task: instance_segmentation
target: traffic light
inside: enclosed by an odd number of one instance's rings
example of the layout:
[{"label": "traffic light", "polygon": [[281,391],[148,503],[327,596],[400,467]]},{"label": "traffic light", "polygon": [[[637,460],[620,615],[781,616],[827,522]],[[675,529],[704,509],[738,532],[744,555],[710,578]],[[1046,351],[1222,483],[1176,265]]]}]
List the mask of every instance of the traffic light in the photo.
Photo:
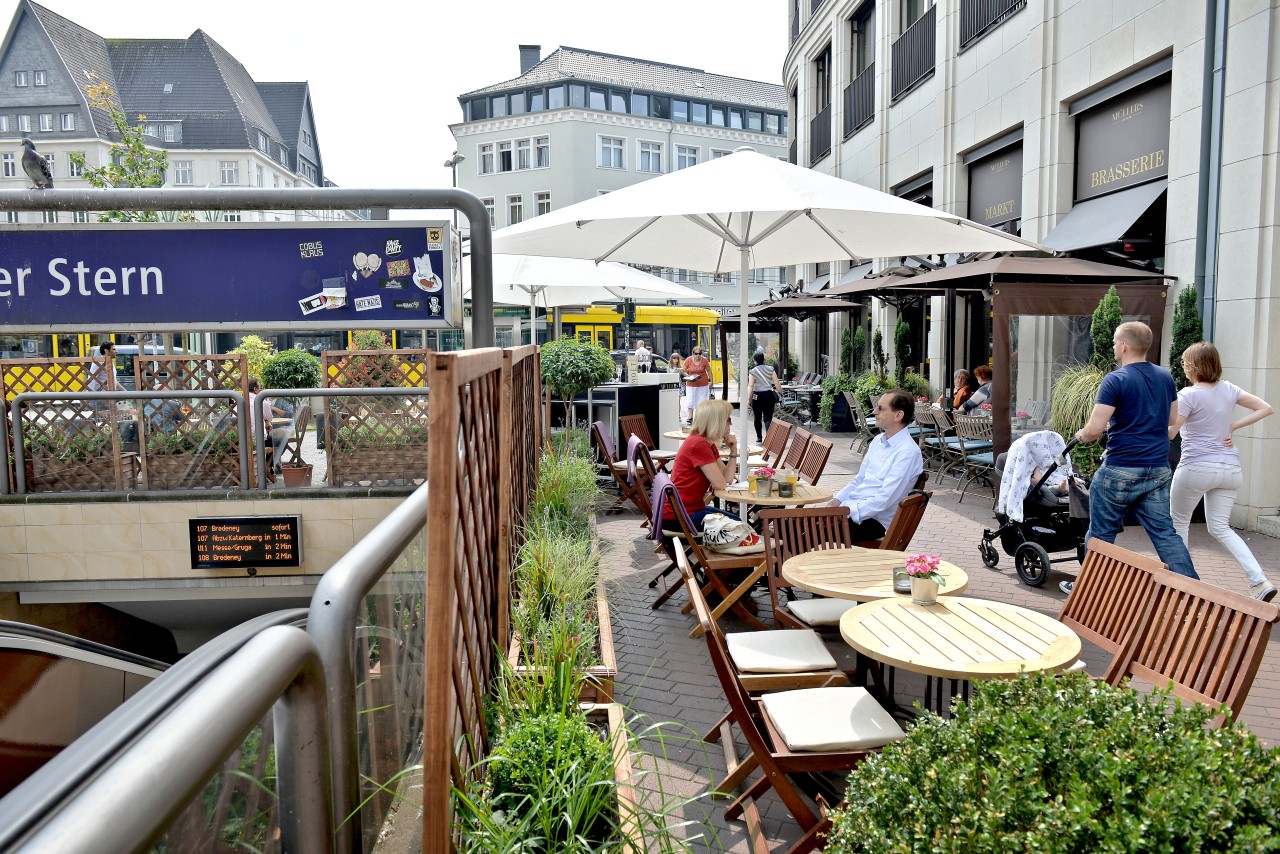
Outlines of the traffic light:
[{"label": "traffic light", "polygon": [[623,307],[624,323],[629,325],[635,323],[636,319],[636,306],[634,300],[626,297],[623,302]]}]

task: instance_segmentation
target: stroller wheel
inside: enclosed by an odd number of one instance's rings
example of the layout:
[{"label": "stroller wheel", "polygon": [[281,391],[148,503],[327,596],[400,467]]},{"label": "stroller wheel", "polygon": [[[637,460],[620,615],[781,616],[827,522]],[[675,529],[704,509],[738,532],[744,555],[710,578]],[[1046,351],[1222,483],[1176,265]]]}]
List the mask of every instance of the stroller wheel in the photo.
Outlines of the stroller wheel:
[{"label": "stroller wheel", "polygon": [[1038,544],[1033,542],[1025,542],[1017,548],[1014,557],[1016,571],[1020,579],[1029,586],[1038,587],[1044,584],[1048,577],[1050,570],[1050,559],[1046,550]]},{"label": "stroller wheel", "polygon": [[992,544],[984,539],[980,541],[979,548],[983,564],[989,568],[996,568],[999,562],[999,554],[992,545]]}]

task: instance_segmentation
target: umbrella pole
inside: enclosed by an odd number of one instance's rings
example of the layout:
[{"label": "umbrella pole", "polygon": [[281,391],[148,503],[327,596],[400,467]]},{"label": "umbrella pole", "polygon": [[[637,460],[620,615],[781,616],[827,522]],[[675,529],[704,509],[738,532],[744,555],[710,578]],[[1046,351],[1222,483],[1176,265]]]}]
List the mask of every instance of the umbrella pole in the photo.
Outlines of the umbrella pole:
[{"label": "umbrella pole", "polygon": [[946,324],[944,337],[946,374],[942,384],[942,388],[951,390],[949,395],[944,394],[943,409],[950,412],[956,389],[952,386],[945,383],[952,383],[955,375],[955,353],[957,296],[955,287],[948,287],[946,291]]},{"label": "umbrella pole", "polygon": [[743,244],[740,248],[740,288],[741,318],[739,326],[739,366],[738,375],[740,410],[738,433],[739,465],[739,478],[745,477],[747,470],[749,453],[747,416],[749,401],[745,373],[748,369],[748,316],[749,306],[748,283],[750,246]]}]

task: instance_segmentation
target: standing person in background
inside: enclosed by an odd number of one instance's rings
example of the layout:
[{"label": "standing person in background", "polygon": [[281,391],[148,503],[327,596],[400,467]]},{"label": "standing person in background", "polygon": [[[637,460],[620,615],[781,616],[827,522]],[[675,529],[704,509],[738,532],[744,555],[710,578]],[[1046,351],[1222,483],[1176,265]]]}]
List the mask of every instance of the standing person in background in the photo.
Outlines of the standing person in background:
[{"label": "standing person in background", "polygon": [[[1187,348],[1181,356],[1183,369],[1192,385],[1178,392],[1177,412],[1168,430],[1170,441],[1181,432],[1182,438],[1181,458],[1172,479],[1170,505],[1174,529],[1189,548],[1189,523],[1196,504],[1203,498],[1208,532],[1228,549],[1249,579],[1251,597],[1271,602],[1278,590],[1266,577],[1259,563],[1240,536],[1229,526],[1230,515],[1243,480],[1238,451],[1233,444],[1232,433],[1274,414],[1274,409],[1267,402],[1222,379],[1222,366],[1218,351],[1212,343],[1199,342]],[[1232,418],[1237,405],[1251,411],[1236,422]]]},{"label": "standing person in background", "polygon": [[679,394],[683,398],[684,390],[682,378],[683,368],[683,358],[678,348],[674,348],[668,360],[667,369],[669,373],[674,373],[680,388]]},{"label": "standing person in background", "polygon": [[991,400],[991,387],[992,369],[986,364],[977,366],[974,370],[974,375],[980,387],[959,404],[965,413],[969,413]]},{"label": "standing person in background", "polygon": [[638,339],[637,346],[634,355],[636,359],[637,369],[640,373],[646,373],[650,372],[652,364],[652,352],[645,347],[645,343],[643,339]]},{"label": "standing person in background", "polygon": [[686,384],[686,404],[690,423],[692,423],[695,412],[699,403],[709,399],[711,379],[710,374],[710,364],[703,354],[702,346],[695,346],[693,353],[684,363],[684,377]]},{"label": "standing person in background", "polygon": [[88,372],[87,391],[125,391],[119,380],[117,367],[115,361],[117,353],[116,344],[109,340],[101,343],[98,348],[99,354],[105,361],[100,365],[95,364],[90,366]]},{"label": "standing person in background", "polygon": [[[1174,530],[1170,509],[1169,430],[1177,416],[1177,394],[1170,371],[1145,360],[1153,338],[1150,328],[1142,322],[1126,322],[1117,327],[1113,337],[1113,348],[1119,367],[1104,377],[1089,422],[1074,435],[1081,442],[1095,441],[1108,432],[1107,448],[1090,486],[1090,524],[1086,537],[1113,544],[1128,513],[1133,512],[1149,536],[1159,556],[1172,572],[1198,579],[1186,546]],[[1069,595],[1075,582],[1065,581],[1058,586]]]},{"label": "standing person in background", "polygon": [[748,395],[753,416],[757,444],[763,443],[762,422],[764,431],[768,431],[772,421],[775,407],[782,396],[782,388],[773,367],[765,363],[764,354],[758,351],[753,358],[755,364],[749,372]]}]

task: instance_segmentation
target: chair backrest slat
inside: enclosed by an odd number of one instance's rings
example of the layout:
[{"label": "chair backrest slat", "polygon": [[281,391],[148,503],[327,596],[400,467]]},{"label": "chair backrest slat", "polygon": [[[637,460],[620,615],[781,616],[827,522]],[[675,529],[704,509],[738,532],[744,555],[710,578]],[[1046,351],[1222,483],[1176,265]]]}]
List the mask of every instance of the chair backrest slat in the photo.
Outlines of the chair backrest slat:
[{"label": "chair backrest slat", "polygon": [[803,428],[796,426],[788,449],[783,462],[783,466],[789,468],[799,468],[812,437],[811,433]]},{"label": "chair backrest slat", "polygon": [[906,551],[924,515],[933,492],[915,489],[900,501],[896,512],[884,537],[880,542],[880,549],[899,551]]},{"label": "chair backrest slat", "polygon": [[1078,634],[1114,656],[1136,628],[1148,603],[1153,584],[1153,574],[1167,569],[1160,561],[1093,538],[1088,544],[1089,550],[1073,589],[1058,618]]},{"label": "chair backrest slat", "polygon": [[833,443],[821,437],[813,436],[810,440],[799,467],[801,476],[812,485],[816,485],[824,471],[833,447]]},{"label": "chair backrest slat", "polygon": [[647,420],[643,414],[621,415],[618,420],[619,430],[623,439],[633,435],[638,436],[650,450],[654,449],[655,445],[649,430]]},{"label": "chair backrest slat", "polygon": [[[1239,717],[1266,651],[1272,627],[1280,618],[1280,607],[1169,572],[1152,574],[1149,601],[1138,626],[1109,667],[1105,678],[1112,684],[1119,684],[1125,677],[1137,677],[1160,687],[1170,685],[1174,696],[1215,706],[1222,704],[1230,708],[1232,721]],[[1214,723],[1220,726],[1225,719],[1220,716]]]},{"label": "chair backrest slat", "polygon": [[853,546],[848,508],[842,507],[815,507],[765,510],[758,514],[765,532],[767,575],[775,618],[781,605],[777,591],[791,587],[781,577],[781,565],[791,557],[817,550]]},{"label": "chair backrest slat", "polygon": [[993,427],[992,419],[984,416],[956,414],[955,419],[956,434],[963,440],[988,440],[992,439]]}]

